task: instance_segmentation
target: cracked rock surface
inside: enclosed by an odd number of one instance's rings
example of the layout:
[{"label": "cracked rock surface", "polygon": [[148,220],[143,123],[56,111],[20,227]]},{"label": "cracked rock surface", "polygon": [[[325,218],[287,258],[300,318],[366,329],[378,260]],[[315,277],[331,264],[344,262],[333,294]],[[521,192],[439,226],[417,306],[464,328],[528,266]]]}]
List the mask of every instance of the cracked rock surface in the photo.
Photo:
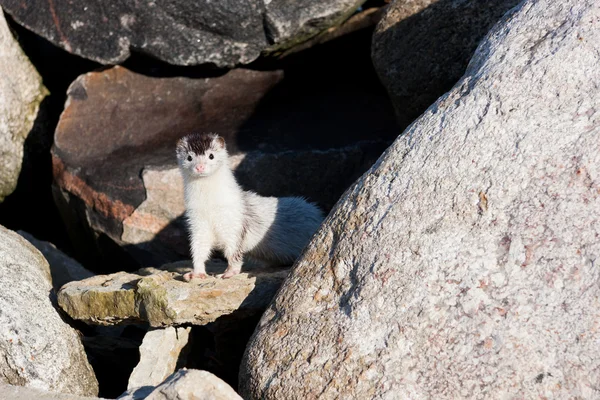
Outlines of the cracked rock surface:
[{"label": "cracked rock surface", "polygon": [[221,316],[235,313],[240,319],[260,313],[267,307],[289,270],[284,268],[268,269],[257,268],[251,269],[245,268],[241,274],[228,279],[222,279],[215,275],[224,271],[226,267],[226,262],[208,262],[207,271],[211,276],[205,279],[195,279],[188,283],[183,280],[182,275],[191,270],[191,262],[185,261],[164,265],[161,269],[145,268],[135,273],[120,272],[108,275],[99,275],[80,281],[68,283],[58,292],[58,302],[62,309],[73,318],[91,324],[108,325],[147,322],[153,327],[161,327],[185,324],[204,325],[214,321]]},{"label": "cracked rock surface", "polygon": [[600,268],[600,110],[600,3],[594,0],[528,0],[511,10],[480,44],[463,78],[395,141],[374,166],[344,196],[321,227],[259,323],[240,369],[240,393],[245,399],[306,398],[518,398],[595,398],[600,377]]}]

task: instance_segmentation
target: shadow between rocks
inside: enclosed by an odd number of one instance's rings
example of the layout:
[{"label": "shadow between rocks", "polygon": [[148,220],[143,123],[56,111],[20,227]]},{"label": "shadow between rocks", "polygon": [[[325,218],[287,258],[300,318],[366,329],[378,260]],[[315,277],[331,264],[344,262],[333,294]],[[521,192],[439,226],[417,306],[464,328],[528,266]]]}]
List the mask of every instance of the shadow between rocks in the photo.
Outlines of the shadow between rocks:
[{"label": "shadow between rocks", "polygon": [[62,221],[53,200],[51,185],[53,180],[50,150],[53,143],[55,129],[66,99],[66,89],[73,79],[82,73],[100,67],[98,64],[70,54],[15,23],[8,14],[4,14],[10,29],[21,47],[42,78],[44,86],[51,92],[43,100],[31,131],[24,143],[23,165],[17,183],[15,191],[0,204],[0,223],[12,230],[23,230],[42,240],[49,241],[67,253],[72,253],[72,248]]},{"label": "shadow between rocks", "polygon": [[[497,21],[509,10],[520,2],[520,0],[500,0],[493,2],[485,0],[438,0],[429,5],[421,11],[405,18],[381,31],[377,31],[373,36],[373,59],[381,79],[387,89],[394,104],[400,127],[403,130],[418,117],[441,96],[452,88],[463,75],[471,58],[479,43]],[[411,5],[406,5],[407,11],[402,11],[403,4],[399,2],[396,8],[392,3],[393,16],[410,11]]]}]

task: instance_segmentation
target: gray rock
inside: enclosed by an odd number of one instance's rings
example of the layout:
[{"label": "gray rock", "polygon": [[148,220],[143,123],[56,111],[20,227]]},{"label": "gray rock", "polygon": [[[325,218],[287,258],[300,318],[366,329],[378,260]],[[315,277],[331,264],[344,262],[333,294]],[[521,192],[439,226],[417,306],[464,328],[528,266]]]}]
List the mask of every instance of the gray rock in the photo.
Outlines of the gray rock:
[{"label": "gray rock", "polygon": [[27,232],[22,231],[18,231],[18,233],[26,239],[41,252],[48,262],[52,279],[52,285],[57,292],[64,284],[73,281],[82,280],[90,277],[95,274],[85,268],[79,263],[58,249],[51,243],[37,239]]},{"label": "gray rock", "polygon": [[128,384],[128,389],[149,386],[156,386],[161,383],[175,371],[182,354],[182,350],[188,343],[191,327],[169,327],[162,329],[155,329],[147,332],[140,347],[140,362],[131,373]]},{"label": "gray rock", "polygon": [[267,51],[271,51],[275,49],[290,48],[314,36],[332,26],[339,25],[349,17],[366,0],[333,0],[323,1],[272,0],[264,2],[265,11],[264,18],[267,36],[273,44]]},{"label": "gray rock", "polygon": [[52,287],[49,266],[43,255],[21,236],[0,226],[0,382],[46,390],[81,395],[98,395],[98,385],[92,369],[88,362],[81,342],[76,331],[62,320],[50,299]]},{"label": "gray rock", "polygon": [[394,105],[400,127],[404,128],[418,117],[443,94],[449,90],[461,78],[479,42],[489,30],[509,9],[518,4],[520,0],[395,0],[389,7],[386,13],[378,25],[372,39],[372,57],[374,66]]},{"label": "gray rock", "polygon": [[24,152],[24,143],[33,127],[36,118],[38,114],[40,104],[48,92],[42,84],[41,78],[29,61],[12,35],[7,25],[4,15],[0,12],[0,166],[0,202],[14,191],[21,170]]},{"label": "gray rock", "polygon": [[314,398],[597,398],[600,379],[600,306],[600,269],[600,112],[600,3],[594,0],[528,0],[506,15],[480,44],[463,79],[408,129],[338,203],[266,311],[249,345],[240,372],[240,393],[245,399]]},{"label": "gray rock", "polygon": [[33,400],[31,399],[40,400],[102,400],[96,397],[84,397],[75,395],[52,392],[48,392],[37,389],[18,386],[2,384],[0,384],[0,399],[11,400]]},{"label": "gray rock", "polygon": [[339,25],[328,29],[320,34],[315,36],[309,40],[284,51],[280,54],[282,58],[316,46],[324,44],[348,35],[354,34],[362,30],[366,31],[370,29],[378,23],[386,12],[388,4],[368,8],[356,13]]},{"label": "gray rock", "polygon": [[206,371],[181,369],[172,375],[160,385],[150,391],[147,387],[137,390],[129,390],[118,399],[122,400],[171,400],[175,399],[188,400],[241,400],[242,398],[226,383],[212,374]]},{"label": "gray rock", "polygon": [[25,8],[19,0],[0,0],[0,4],[19,23],[69,52],[106,64],[119,64],[126,60],[133,51],[139,51],[175,65],[192,65],[210,63],[220,67],[229,67],[254,61],[264,50],[293,46],[346,19],[365,0],[349,0],[301,1],[279,0],[266,1],[258,0],[232,0],[189,2],[170,0],[159,2],[139,2],[131,0],[116,0],[107,5],[100,2],[77,3],[30,0]]},{"label": "gray rock", "polygon": [[160,327],[186,324],[205,325],[224,315],[235,314],[236,318],[243,319],[260,314],[266,308],[289,271],[287,268],[251,268],[246,264],[242,273],[230,279],[221,279],[217,274],[225,271],[226,263],[221,261],[207,262],[207,271],[210,276],[205,279],[196,279],[189,283],[182,280],[182,275],[192,269],[191,260],[163,265],[161,269],[145,268],[134,273],[121,272],[108,275],[99,275],[80,281],[68,283],[58,292],[58,304],[72,318],[93,324],[106,325],[147,322],[154,327]]}]

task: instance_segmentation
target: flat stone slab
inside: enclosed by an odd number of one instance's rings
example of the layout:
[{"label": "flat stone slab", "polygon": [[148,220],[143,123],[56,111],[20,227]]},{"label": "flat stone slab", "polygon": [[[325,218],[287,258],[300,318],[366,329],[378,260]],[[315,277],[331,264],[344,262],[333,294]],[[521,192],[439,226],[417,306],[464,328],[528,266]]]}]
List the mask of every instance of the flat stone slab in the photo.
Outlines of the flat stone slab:
[{"label": "flat stone slab", "polygon": [[101,325],[111,325],[148,322],[153,327],[175,326],[185,324],[204,325],[214,321],[221,316],[236,313],[241,319],[264,311],[288,273],[289,269],[252,268],[230,279],[221,279],[219,274],[225,270],[227,263],[218,261],[208,263],[207,270],[210,275],[207,279],[196,279],[188,283],[183,280],[182,275],[192,269],[191,261],[183,261],[166,265],[160,268],[144,268],[134,273],[120,272],[108,275],[100,275],[64,285],[58,293],[58,302],[61,308],[73,318],[87,323]]}]

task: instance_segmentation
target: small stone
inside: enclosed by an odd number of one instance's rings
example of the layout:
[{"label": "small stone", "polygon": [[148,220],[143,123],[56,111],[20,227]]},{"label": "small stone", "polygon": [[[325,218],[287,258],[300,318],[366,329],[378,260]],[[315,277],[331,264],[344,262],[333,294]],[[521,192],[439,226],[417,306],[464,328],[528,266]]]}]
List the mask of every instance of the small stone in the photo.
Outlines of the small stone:
[{"label": "small stone", "polygon": [[138,389],[131,389],[118,398],[121,400],[140,400],[144,399],[149,400],[193,399],[228,400],[242,400],[242,398],[226,383],[214,375],[206,371],[190,369],[181,369],[172,375],[161,384],[152,389],[145,387]]},{"label": "small stone", "polygon": [[147,332],[140,348],[140,361],[131,374],[129,380],[128,389],[136,388],[146,386],[157,386],[175,371],[181,356],[182,349],[187,345],[191,328],[177,327],[168,327],[163,329],[154,329]]}]

